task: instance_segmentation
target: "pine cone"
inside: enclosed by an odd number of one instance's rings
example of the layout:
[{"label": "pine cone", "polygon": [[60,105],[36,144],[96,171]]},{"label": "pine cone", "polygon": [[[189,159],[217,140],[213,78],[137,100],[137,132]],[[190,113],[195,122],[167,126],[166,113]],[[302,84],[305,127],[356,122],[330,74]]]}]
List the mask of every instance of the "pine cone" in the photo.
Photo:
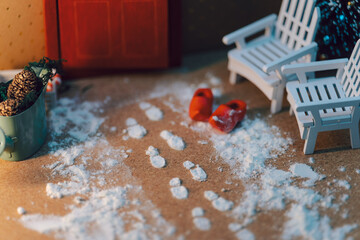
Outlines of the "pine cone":
[{"label": "pine cone", "polygon": [[8,88],[7,93],[8,98],[12,98],[21,101],[32,91],[37,92],[41,86],[41,83],[33,72],[28,70],[23,70],[23,71],[19,73],[16,75],[11,83]]},{"label": "pine cone", "polygon": [[15,115],[20,112],[20,106],[19,101],[18,101],[14,99],[8,99],[0,103],[0,115],[3,116],[11,116]]}]

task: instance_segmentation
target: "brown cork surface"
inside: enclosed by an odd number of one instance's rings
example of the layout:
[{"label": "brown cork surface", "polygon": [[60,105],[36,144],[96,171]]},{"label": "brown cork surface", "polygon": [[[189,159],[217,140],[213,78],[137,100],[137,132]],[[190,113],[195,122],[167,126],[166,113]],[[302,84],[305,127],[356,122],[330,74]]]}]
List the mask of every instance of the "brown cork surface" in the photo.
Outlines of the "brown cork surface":
[{"label": "brown cork surface", "polygon": [[[223,52],[211,55],[202,55],[186,60],[183,68],[165,72],[156,72],[145,74],[132,74],[117,76],[108,76],[69,82],[69,89],[61,95],[71,97],[76,96],[85,101],[104,100],[107,96],[111,96],[111,103],[104,108],[106,120],[99,130],[104,133],[109,143],[114,147],[126,146],[134,151],[124,162],[125,166],[120,167],[110,176],[115,180],[114,185],[133,184],[142,186],[144,195],[138,197],[149,199],[167,221],[177,227],[176,236],[183,235],[188,239],[236,239],[235,234],[228,229],[228,224],[234,221],[228,214],[215,210],[203,196],[204,190],[213,190],[236,204],[240,201],[244,188],[240,181],[225,185],[230,173],[229,166],[216,159],[216,154],[211,143],[206,145],[197,144],[197,140],[205,140],[203,136],[179,124],[183,119],[182,115],[173,111],[162,102],[172,96],[169,95],[146,101],[164,110],[164,120],[152,123],[139,108],[137,101],[151,92],[156,85],[167,86],[176,81],[191,83],[201,82],[209,71],[223,80],[224,94],[219,101],[224,102],[234,98],[245,99],[249,106],[248,115],[254,117],[257,113],[270,124],[278,126],[282,132],[293,139],[294,143],[287,152],[275,161],[269,160],[276,168],[287,170],[292,163],[308,163],[309,156],[305,156],[302,151],[304,141],[300,139],[296,119],[288,114],[288,104],[286,103],[283,111],[274,115],[269,115],[270,103],[254,85],[247,81],[243,81],[234,86],[229,85],[227,80],[229,76]],[[42,167],[53,161],[47,153],[46,145],[33,157],[23,162],[14,162],[0,161],[0,239],[53,239],[54,235],[46,235],[27,229],[18,221],[20,217],[16,210],[19,205],[23,207],[30,213],[65,215],[69,210],[65,206],[73,201],[71,197],[52,199],[46,196],[45,188],[50,178],[50,170]],[[360,175],[353,170],[360,168],[359,157],[360,150],[351,150],[348,130],[328,133],[321,133],[318,138],[314,157],[316,161],[312,166],[316,171],[327,176],[326,180],[318,182],[313,189],[322,193],[332,179],[344,179],[344,174],[351,185],[351,190],[347,192],[350,196],[348,201],[338,210],[349,209],[349,218],[343,219],[338,212],[331,210],[321,213],[329,216],[333,227],[360,222],[360,204],[357,200],[360,196]],[[258,239],[279,239],[286,219],[283,211],[258,212],[256,220],[247,227]],[[132,116],[148,130],[148,134],[141,140],[130,139],[125,142],[119,135],[109,131],[109,126],[116,126],[119,132],[126,127],[125,120]],[[200,231],[195,228],[192,221],[191,210],[198,205],[206,210],[206,217],[212,221],[211,231]],[[165,129],[170,130],[175,134],[181,135],[188,146],[184,151],[176,151],[169,148],[164,140],[158,134]],[[200,183],[191,179],[189,172],[181,164],[186,160],[192,160],[201,166],[208,173],[208,181]],[[168,165],[162,169],[153,168],[144,152],[148,146],[154,144],[160,149],[160,153],[167,161]],[[169,188],[169,181],[174,177],[179,177],[190,192],[189,199],[177,200],[172,197]],[[360,230],[356,229],[348,235],[360,239]],[[346,172],[337,171],[338,167],[346,167]],[[126,174],[125,168],[131,170],[131,177]],[[223,167],[223,172],[217,171],[218,167]],[[93,154],[101,150],[95,148]],[[229,190],[222,193],[221,188]],[[339,196],[344,193],[338,191]]]}]

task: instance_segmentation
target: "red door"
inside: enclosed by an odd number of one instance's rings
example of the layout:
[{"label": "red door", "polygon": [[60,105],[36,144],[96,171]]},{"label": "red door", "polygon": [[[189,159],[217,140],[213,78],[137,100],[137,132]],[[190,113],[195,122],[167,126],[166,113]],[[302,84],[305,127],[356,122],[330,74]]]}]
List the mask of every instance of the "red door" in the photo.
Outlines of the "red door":
[{"label": "red door", "polygon": [[168,19],[168,5],[167,0],[58,0],[59,52],[60,58],[68,60],[64,64],[64,69],[94,69],[137,68],[163,68],[169,66]]}]

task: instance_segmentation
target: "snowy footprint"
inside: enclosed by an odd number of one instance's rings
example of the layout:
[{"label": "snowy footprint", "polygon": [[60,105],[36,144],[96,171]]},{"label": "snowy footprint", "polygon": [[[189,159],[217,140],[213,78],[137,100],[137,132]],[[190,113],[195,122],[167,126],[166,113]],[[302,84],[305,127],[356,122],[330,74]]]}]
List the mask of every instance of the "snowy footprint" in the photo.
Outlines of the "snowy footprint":
[{"label": "snowy footprint", "polygon": [[207,180],[207,175],[205,171],[198,165],[196,165],[190,161],[185,161],[183,164],[184,167],[189,170],[192,175],[192,177],[194,180],[202,182]]},{"label": "snowy footprint", "polygon": [[147,131],[143,126],[139,125],[135,119],[133,118],[128,118],[126,121],[127,128],[127,132],[128,134],[131,138],[140,139],[144,137],[147,133]]},{"label": "snowy footprint", "polygon": [[227,200],[221,197],[219,197],[219,195],[212,191],[205,191],[204,193],[204,197],[208,200],[212,202],[212,206],[216,209],[223,212],[226,211],[228,211],[232,209],[234,205],[232,201]]},{"label": "snowy footprint", "polygon": [[150,156],[150,161],[153,167],[158,168],[164,168],[166,165],[167,164],[165,158],[161,157],[159,154],[159,153],[158,149],[152,146],[148,146],[150,147],[146,150],[146,155]]},{"label": "snowy footprint", "polygon": [[205,217],[204,218],[205,212],[205,210],[200,207],[196,207],[192,209],[193,222],[196,228],[202,231],[207,231],[211,229],[211,223],[209,219]]},{"label": "snowy footprint", "polygon": [[182,183],[180,179],[178,178],[174,178],[170,180],[169,185],[171,186],[170,190],[174,198],[181,199],[187,199],[189,193],[187,188],[183,186],[181,186]]},{"label": "snowy footprint", "polygon": [[149,103],[145,102],[141,102],[139,105],[140,108],[145,111],[146,116],[152,121],[159,121],[163,119],[163,113],[158,107],[154,106]]},{"label": "snowy footprint", "polygon": [[170,132],[166,130],[163,130],[160,134],[161,138],[162,138],[167,141],[167,144],[173,149],[178,150],[180,151],[185,149],[186,145],[182,138],[178,136],[174,135]]}]

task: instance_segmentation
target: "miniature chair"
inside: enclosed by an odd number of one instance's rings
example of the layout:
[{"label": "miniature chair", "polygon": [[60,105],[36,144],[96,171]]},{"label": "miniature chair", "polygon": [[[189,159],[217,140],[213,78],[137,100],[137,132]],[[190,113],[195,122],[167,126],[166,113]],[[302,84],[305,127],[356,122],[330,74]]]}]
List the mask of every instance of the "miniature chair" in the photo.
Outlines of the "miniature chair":
[{"label": "miniature chair", "polygon": [[[359,132],[360,102],[360,63],[360,39],[356,45],[349,60],[345,59],[340,59],[316,62],[290,65],[284,66],[282,70],[284,74],[297,74],[299,81],[289,82],[286,87],[288,94],[288,100],[295,113],[300,132],[301,138],[305,140],[304,153],[309,154],[313,153],[318,132],[329,131],[349,128],[352,148],[360,148]],[[331,77],[312,79],[307,79],[306,73],[320,71],[331,70],[337,69],[336,77]]]},{"label": "miniature chair", "polygon": [[[236,48],[228,52],[228,68],[230,72],[230,84],[236,84],[237,74],[246,78],[258,87],[266,96],[271,102],[271,113],[275,113],[281,111],[284,90],[287,81],[294,80],[295,75],[289,76],[284,76],[281,71],[281,66],[300,60],[309,62],[315,60],[317,49],[317,44],[313,42],[320,18],[320,11],[318,7],[315,7],[315,0],[283,0],[278,19],[274,13],[266,17],[240,29],[223,37],[223,43],[229,45],[235,42]],[[264,35],[246,43],[246,38],[264,30]]]}]

